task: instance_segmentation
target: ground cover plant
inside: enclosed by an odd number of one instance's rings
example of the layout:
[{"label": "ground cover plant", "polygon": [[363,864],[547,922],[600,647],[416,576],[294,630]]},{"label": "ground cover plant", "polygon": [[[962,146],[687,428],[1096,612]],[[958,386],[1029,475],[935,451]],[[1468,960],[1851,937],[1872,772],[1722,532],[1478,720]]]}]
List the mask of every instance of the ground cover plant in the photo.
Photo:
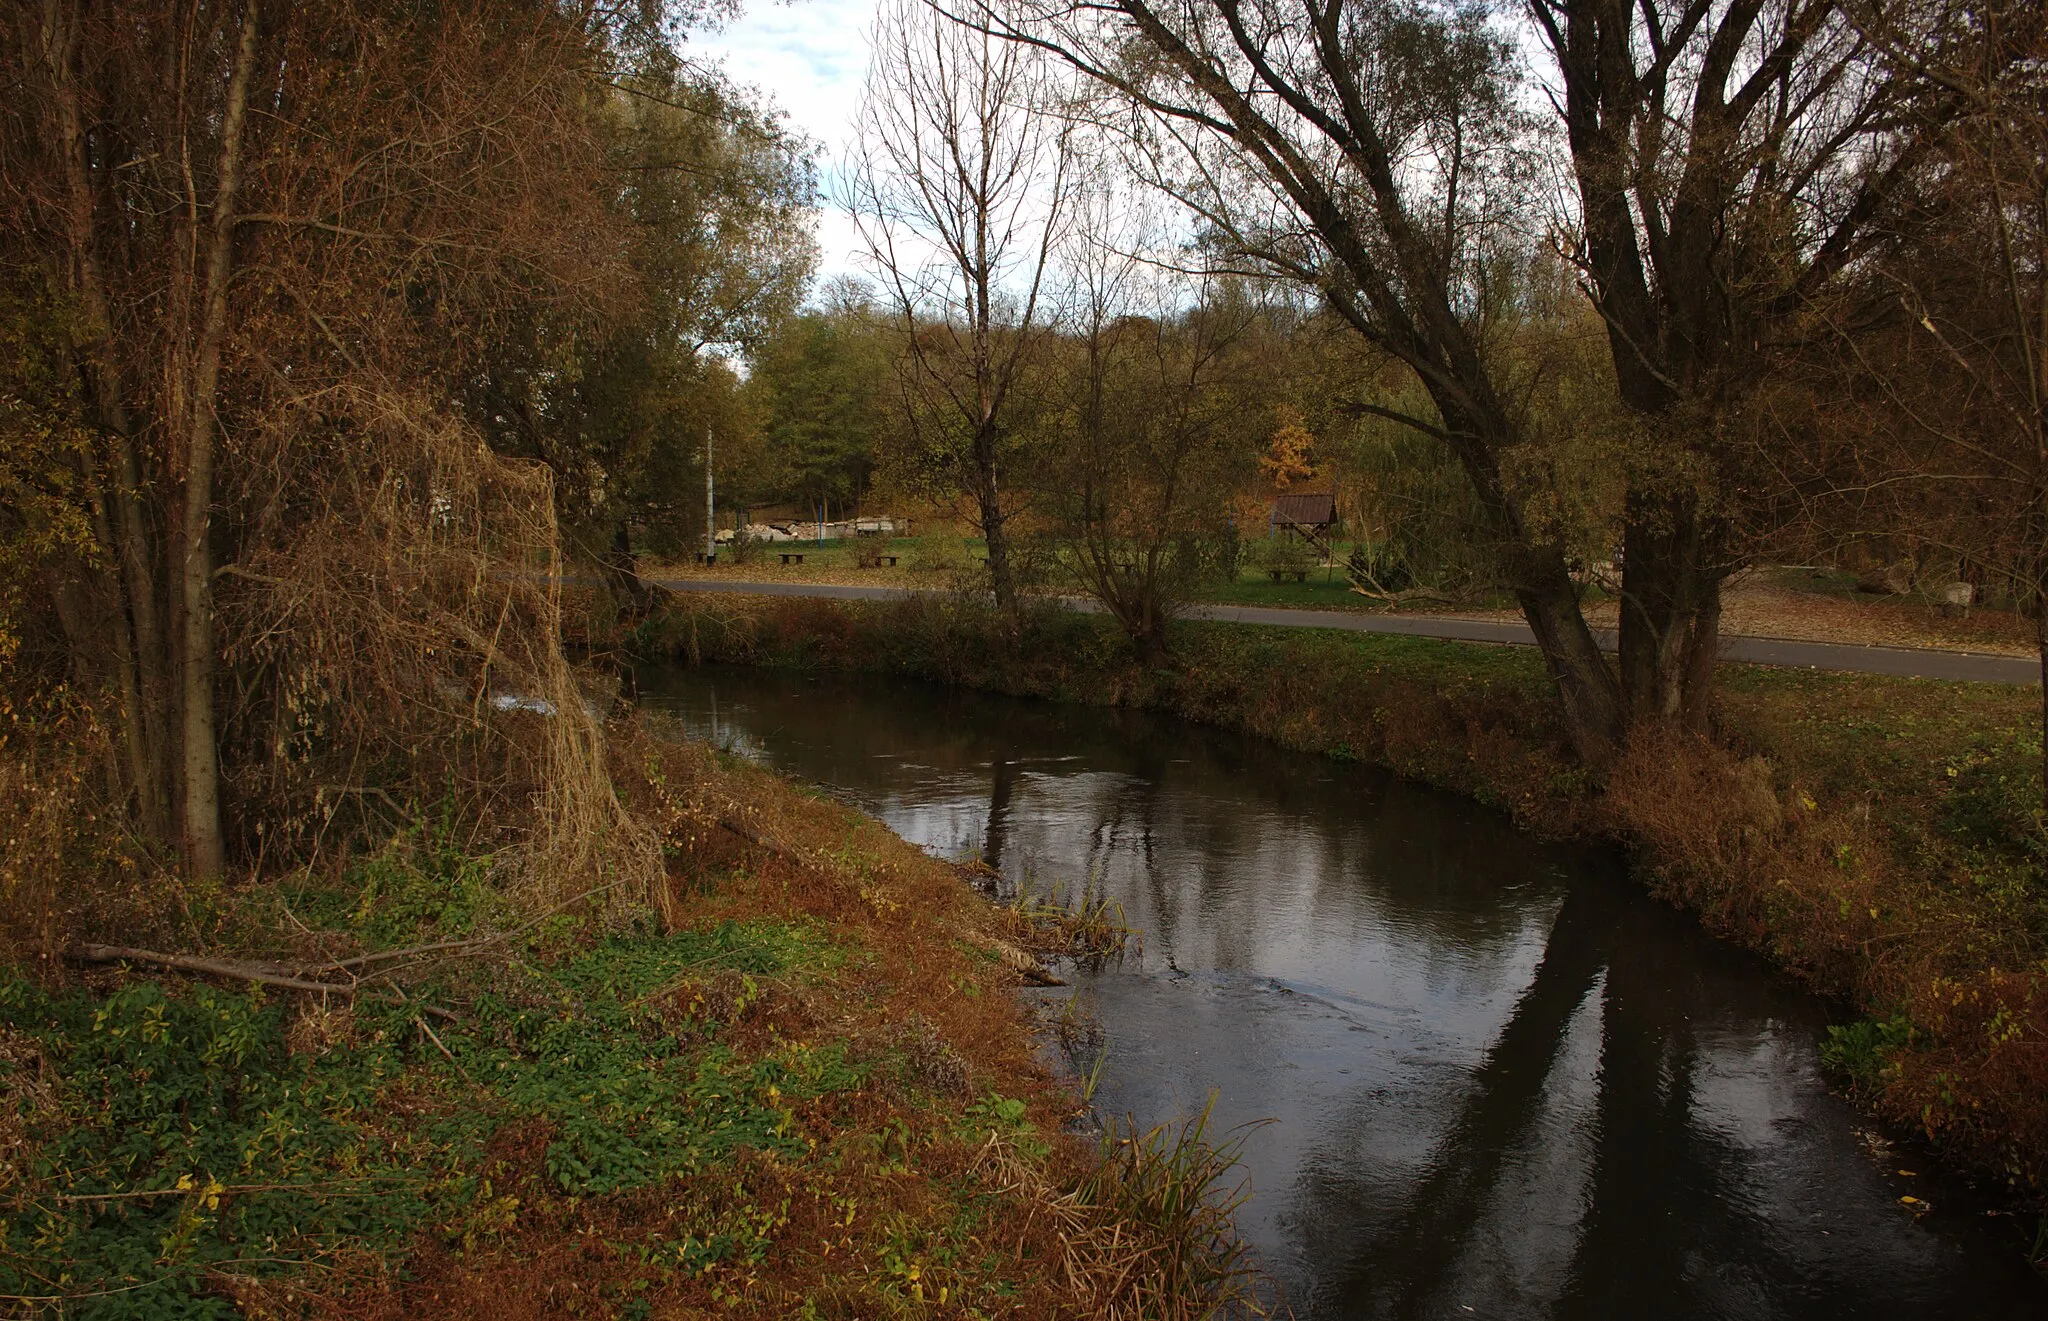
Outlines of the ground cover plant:
[{"label": "ground cover plant", "polygon": [[[1201,1315],[1249,1285],[1249,1266],[1228,1239],[1228,1195],[1208,1187],[1229,1160],[1160,1132],[1104,1163],[1093,1143],[1061,1132],[1077,1102],[1034,1063],[1004,913],[978,896],[955,867],[920,853],[865,817],[677,739],[645,719],[612,729],[613,775],[636,812],[659,827],[672,913],[571,903],[537,911],[501,858],[473,845],[455,812],[440,811],[336,864],[268,885],[167,886],[108,937],[133,941],[124,960],[85,962],[74,975],[7,974],[0,995],[0,1287],[12,1308],[82,1316],[994,1316]],[[228,975],[194,979],[151,966],[150,950],[199,949]],[[246,980],[250,973],[333,980],[327,995]]]},{"label": "ground cover plant", "polygon": [[639,646],[689,658],[899,674],[1026,696],[1157,709],[1259,735],[1304,751],[1376,764],[1496,806],[1545,835],[1616,839],[1631,848],[1644,881],[1720,934],[1757,948],[1844,1003],[1845,1024],[1828,1051],[1847,1084],[1888,1120],[1923,1130],[1962,1163],[1993,1171],[2038,1198],[2048,1166],[2048,848],[2041,817],[2036,694],[2026,689],[1723,665],[1712,735],[1642,735],[1597,773],[1574,758],[1535,652],[1399,636],[1187,622],[1177,626],[1169,665],[1143,665],[1105,620],[1047,608],[1008,626],[974,602],[856,602],[680,598],[639,636]]}]

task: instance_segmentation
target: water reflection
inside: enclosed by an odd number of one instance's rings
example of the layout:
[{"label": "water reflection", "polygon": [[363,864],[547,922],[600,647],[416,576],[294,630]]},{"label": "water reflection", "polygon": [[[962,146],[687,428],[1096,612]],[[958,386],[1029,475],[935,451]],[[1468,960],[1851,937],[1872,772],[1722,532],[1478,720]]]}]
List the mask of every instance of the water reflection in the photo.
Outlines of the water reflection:
[{"label": "water reflection", "polygon": [[[1864,1317],[1906,1308],[1921,1317],[2048,1316],[2048,1298],[2013,1250],[1950,1194],[1873,1162],[1819,1076],[1815,1046],[1825,1010],[1746,956],[1710,941],[1585,854],[1541,846],[1482,808],[1390,779],[1172,721],[874,682],[823,682],[748,671],[643,673],[642,700],[671,709],[700,734],[833,788],[917,842],[949,856],[979,856],[1014,883],[1095,882],[1120,901],[1145,940],[1142,955],[1074,981],[1108,1031],[1099,1105],[1150,1120],[1192,1112],[1214,1091],[1219,1125],[1274,1120],[1250,1133],[1245,1153],[1254,1193],[1241,1222],[1301,1315],[1319,1317]],[[1915,1222],[1895,1200],[1907,1191],[1937,1203],[1936,1214]]]}]

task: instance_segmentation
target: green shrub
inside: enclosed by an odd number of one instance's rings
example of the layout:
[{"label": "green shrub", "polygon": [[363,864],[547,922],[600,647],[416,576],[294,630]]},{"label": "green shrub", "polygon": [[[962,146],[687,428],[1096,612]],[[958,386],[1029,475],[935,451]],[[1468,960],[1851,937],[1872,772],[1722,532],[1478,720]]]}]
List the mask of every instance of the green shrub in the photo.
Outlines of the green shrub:
[{"label": "green shrub", "polygon": [[1948,767],[1950,790],[1941,814],[1942,828],[1966,847],[2007,861],[2048,864],[2048,827],[2043,818],[2040,730],[2012,730],[2006,738],[1976,738],[1965,756]]},{"label": "green shrub", "polygon": [[[458,1241],[493,1204],[472,1174],[488,1141],[507,1123],[538,1120],[551,1132],[544,1167],[563,1190],[582,1196],[649,1187],[753,1150],[799,1159],[808,1151],[793,1106],[861,1083],[841,1043],[779,1045],[760,1058],[742,1059],[720,1039],[773,980],[829,967],[841,952],[804,924],[730,922],[674,934],[624,932],[554,963],[526,963],[507,988],[479,994],[464,1019],[427,1038],[414,1005],[361,996],[343,1010],[333,1039],[307,1040],[306,1018],[288,1042],[286,1008],[255,992],[131,981],[100,1001],[83,992],[53,997],[20,978],[0,982],[0,1055],[28,1137],[30,1194],[0,1219],[0,1295],[68,1299],[79,1316],[215,1317],[234,1314],[208,1283],[223,1273],[271,1277],[358,1255],[397,1257],[429,1226]],[[373,869],[356,912],[380,933],[467,930],[457,902],[474,881],[463,865],[423,870],[386,861]],[[390,1089],[404,1078],[407,1103],[393,1106]]]},{"label": "green shrub", "polygon": [[1323,559],[1317,548],[1296,536],[1283,534],[1271,537],[1260,543],[1252,558],[1254,564],[1261,569],[1269,571],[1292,572],[1305,571],[1319,565]]},{"label": "green shrub", "polygon": [[1823,1066],[1845,1079],[1858,1094],[1874,1096],[1884,1088],[1893,1055],[1910,1047],[1914,1033],[1911,1018],[1901,1015],[1887,1020],[1865,1019],[1846,1025],[1830,1026],[1821,1048]]}]

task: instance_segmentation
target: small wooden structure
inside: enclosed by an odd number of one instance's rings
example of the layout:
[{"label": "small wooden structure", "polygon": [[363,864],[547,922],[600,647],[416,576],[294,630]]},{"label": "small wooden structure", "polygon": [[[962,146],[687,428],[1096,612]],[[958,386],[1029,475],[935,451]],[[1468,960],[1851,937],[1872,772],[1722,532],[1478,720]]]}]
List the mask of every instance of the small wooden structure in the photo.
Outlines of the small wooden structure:
[{"label": "small wooden structure", "polygon": [[1328,557],[1330,550],[1329,537],[1336,523],[1336,503],[1334,492],[1303,492],[1278,495],[1275,499],[1271,516],[1272,531],[1287,530],[1314,545]]}]

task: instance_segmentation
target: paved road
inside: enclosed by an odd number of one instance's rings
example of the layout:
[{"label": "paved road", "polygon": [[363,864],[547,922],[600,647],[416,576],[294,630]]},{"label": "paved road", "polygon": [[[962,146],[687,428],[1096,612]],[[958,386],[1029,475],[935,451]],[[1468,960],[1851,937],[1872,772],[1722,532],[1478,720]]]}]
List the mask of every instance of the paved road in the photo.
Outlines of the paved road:
[{"label": "paved road", "polygon": [[[2041,681],[2041,665],[2031,658],[1926,649],[1799,641],[1723,635],[1720,658],[1731,662],[1933,679],[2031,685]],[[1191,608],[1191,617],[1273,626],[1326,628],[1510,645],[1534,645],[1530,629],[1521,622],[1448,619],[1434,616],[1208,605]],[[658,579],[656,585],[675,590],[878,601],[917,593],[916,589],[831,584]],[[1089,611],[1100,609],[1094,601],[1066,597],[1069,606]],[[1612,631],[1595,631],[1604,649],[1616,646]]]}]

